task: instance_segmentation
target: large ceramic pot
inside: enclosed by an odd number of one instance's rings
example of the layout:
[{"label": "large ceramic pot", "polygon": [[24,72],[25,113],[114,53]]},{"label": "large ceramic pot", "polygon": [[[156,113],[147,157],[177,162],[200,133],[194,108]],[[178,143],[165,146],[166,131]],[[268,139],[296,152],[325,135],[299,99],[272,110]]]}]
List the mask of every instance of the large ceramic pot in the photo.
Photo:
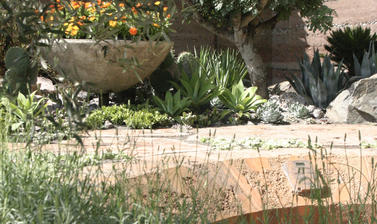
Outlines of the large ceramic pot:
[{"label": "large ceramic pot", "polygon": [[[92,91],[105,93],[110,91],[115,92],[119,92],[128,89],[149,76],[163,61],[169,52],[172,46],[172,42],[152,42],[144,41],[134,42],[121,40],[115,41],[107,41],[97,42],[93,40],[79,39],[66,39],[54,44],[51,48],[42,50],[43,57],[51,64],[56,63],[57,70],[72,79],[86,84]],[[134,61],[137,61],[138,65],[136,66]]]}]

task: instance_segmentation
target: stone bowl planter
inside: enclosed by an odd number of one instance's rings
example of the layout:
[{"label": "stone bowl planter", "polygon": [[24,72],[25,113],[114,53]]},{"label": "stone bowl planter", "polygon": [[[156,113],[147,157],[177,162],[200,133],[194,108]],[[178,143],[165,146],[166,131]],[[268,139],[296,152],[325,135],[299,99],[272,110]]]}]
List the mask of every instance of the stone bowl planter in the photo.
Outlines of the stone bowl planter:
[{"label": "stone bowl planter", "polygon": [[[43,58],[51,64],[55,64],[58,71],[73,80],[85,83],[87,87],[93,91],[105,93],[110,92],[119,92],[129,88],[151,75],[154,70],[161,64],[169,52],[173,44],[170,42],[152,42],[144,41],[134,42],[122,40],[113,40],[98,42],[94,40],[82,39],[66,39],[53,44],[51,48],[46,48],[41,50]],[[134,61],[137,61],[138,65],[136,67]]]}]

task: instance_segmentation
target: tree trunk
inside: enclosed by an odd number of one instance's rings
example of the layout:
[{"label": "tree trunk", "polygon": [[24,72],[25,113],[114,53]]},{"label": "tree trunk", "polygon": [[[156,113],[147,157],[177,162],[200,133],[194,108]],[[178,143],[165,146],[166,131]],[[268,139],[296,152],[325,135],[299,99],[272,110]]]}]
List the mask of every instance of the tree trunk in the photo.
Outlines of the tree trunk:
[{"label": "tree trunk", "polygon": [[267,85],[267,74],[265,70],[263,61],[261,57],[257,52],[254,46],[253,40],[253,36],[249,34],[243,30],[234,30],[234,36],[235,44],[239,51],[246,65],[249,75],[252,86],[258,86],[257,94],[264,98],[268,98]]}]

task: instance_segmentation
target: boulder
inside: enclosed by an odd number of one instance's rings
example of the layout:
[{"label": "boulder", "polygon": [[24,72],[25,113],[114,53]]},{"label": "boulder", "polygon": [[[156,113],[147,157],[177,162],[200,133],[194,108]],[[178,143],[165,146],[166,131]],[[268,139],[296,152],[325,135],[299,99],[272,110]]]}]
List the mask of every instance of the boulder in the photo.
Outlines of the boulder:
[{"label": "boulder", "polygon": [[56,92],[57,90],[53,83],[50,79],[43,77],[37,77],[37,87],[41,93],[52,94]]},{"label": "boulder", "polygon": [[345,90],[338,95],[331,103],[327,109],[326,115],[331,123],[358,123],[377,122],[377,74],[374,75],[366,79],[362,79],[352,84],[351,87]]}]

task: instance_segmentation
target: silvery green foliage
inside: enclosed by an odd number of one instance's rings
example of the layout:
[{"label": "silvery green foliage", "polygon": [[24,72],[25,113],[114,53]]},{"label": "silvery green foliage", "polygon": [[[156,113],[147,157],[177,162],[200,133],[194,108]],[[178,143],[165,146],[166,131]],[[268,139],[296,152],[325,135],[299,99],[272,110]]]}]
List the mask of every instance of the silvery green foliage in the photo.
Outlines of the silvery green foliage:
[{"label": "silvery green foliage", "polygon": [[308,118],[310,116],[310,112],[309,111],[306,107],[305,105],[298,103],[294,103],[289,105],[288,110],[289,114],[293,116],[293,117],[300,118]]},{"label": "silvery green foliage", "polygon": [[258,108],[257,113],[257,118],[264,122],[265,123],[274,123],[272,124],[280,123],[282,122],[284,117],[283,116],[280,110],[280,107],[277,101],[273,100],[271,100],[269,101]]},{"label": "silvery green foliage", "polygon": [[375,47],[374,43],[371,42],[368,51],[364,53],[361,63],[360,64],[358,58],[354,55],[353,54],[355,75],[348,80],[348,84],[352,84],[351,83],[364,78],[367,78],[377,73],[377,59]]},{"label": "silvery green foliage", "polygon": [[287,79],[298,94],[304,97],[306,103],[325,109],[336,96],[344,89],[347,79],[343,72],[342,67],[342,63],[340,63],[336,69],[334,65],[330,62],[330,57],[326,55],[321,64],[321,58],[318,50],[315,50],[313,59],[314,60],[310,61],[309,56],[305,54],[304,58],[300,60],[299,64],[301,71],[301,78],[294,75],[290,77],[286,77]]}]

